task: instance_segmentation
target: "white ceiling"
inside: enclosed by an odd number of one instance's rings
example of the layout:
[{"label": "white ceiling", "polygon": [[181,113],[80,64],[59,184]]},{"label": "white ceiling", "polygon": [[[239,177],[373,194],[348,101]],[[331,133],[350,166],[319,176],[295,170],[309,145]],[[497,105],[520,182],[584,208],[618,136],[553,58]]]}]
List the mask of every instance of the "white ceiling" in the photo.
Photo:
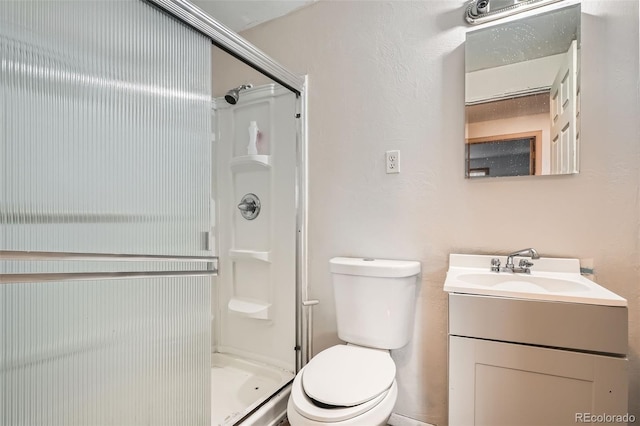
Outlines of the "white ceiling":
[{"label": "white ceiling", "polygon": [[317,1],[318,0],[191,0],[192,2],[218,21],[236,32],[240,32],[247,29],[260,24],[285,15],[295,10]]}]

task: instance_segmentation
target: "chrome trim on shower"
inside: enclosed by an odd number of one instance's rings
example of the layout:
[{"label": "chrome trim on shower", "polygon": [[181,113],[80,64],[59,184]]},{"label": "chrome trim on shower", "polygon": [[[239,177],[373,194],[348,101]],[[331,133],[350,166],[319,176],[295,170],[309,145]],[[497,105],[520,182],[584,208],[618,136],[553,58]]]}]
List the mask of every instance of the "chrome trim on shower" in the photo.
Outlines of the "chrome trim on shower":
[{"label": "chrome trim on shower", "polygon": [[217,256],[183,256],[161,255],[131,254],[90,253],[30,251],[14,251],[0,250],[0,260],[11,261],[79,261],[140,262],[169,262],[206,263],[206,269],[197,270],[155,271],[103,272],[74,272],[52,273],[34,273],[0,274],[0,284],[49,282],[54,281],[103,280],[134,278],[172,277],[195,276],[214,276],[218,275]]},{"label": "chrome trim on shower", "polygon": [[304,85],[304,79],[292,73],[230,29],[213,19],[198,7],[185,0],[149,0],[151,3],[207,36],[211,38],[212,42],[219,47],[238,59],[281,84],[298,95],[302,92]]},{"label": "chrome trim on shower", "polygon": [[305,358],[305,364],[309,362],[313,355],[313,311],[312,307],[320,303],[318,300],[307,300],[302,302],[302,305],[307,308],[307,322],[306,339],[305,343],[306,345],[305,349],[306,353]]},{"label": "chrome trim on shower", "polygon": [[22,260],[27,261],[50,260],[87,261],[155,261],[178,262],[211,262],[219,260],[217,256],[183,256],[161,255],[132,254],[94,253],[60,252],[34,251],[16,251],[0,250],[0,260]]},{"label": "chrome trim on shower", "polygon": [[301,349],[296,351],[296,373],[311,359],[310,345],[303,345],[302,341],[313,342],[312,324],[304,327],[304,308],[303,301],[309,301],[308,274],[307,254],[308,250],[308,196],[308,122],[307,118],[308,106],[307,102],[308,78],[305,74],[304,79],[304,89],[296,104],[297,134],[297,139],[296,143],[298,168],[296,182],[297,213],[296,268],[296,347]]},{"label": "chrome trim on shower", "polygon": [[520,1],[514,0],[513,4],[495,10],[491,9],[491,1],[487,0],[472,0],[467,5],[464,16],[467,23],[471,25],[477,25],[514,15],[523,12],[564,0],[524,0]]},{"label": "chrome trim on shower", "polygon": [[27,273],[15,274],[0,274],[0,284],[29,283],[60,281],[109,280],[115,279],[138,278],[174,277],[197,276],[213,276],[217,275],[217,269],[212,270],[192,271],[147,271],[125,272],[104,272],[86,273],[82,272],[76,273],[39,273],[31,274]]}]

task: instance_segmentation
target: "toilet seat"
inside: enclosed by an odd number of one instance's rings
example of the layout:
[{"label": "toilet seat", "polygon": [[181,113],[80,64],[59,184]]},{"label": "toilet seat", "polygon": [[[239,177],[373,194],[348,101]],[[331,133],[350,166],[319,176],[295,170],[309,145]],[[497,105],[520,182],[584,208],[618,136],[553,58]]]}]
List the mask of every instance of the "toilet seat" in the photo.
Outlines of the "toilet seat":
[{"label": "toilet seat", "polygon": [[[321,423],[333,423],[346,421],[357,417],[365,413],[369,412],[381,403],[389,395],[389,390],[382,393],[365,403],[357,406],[349,407],[323,408],[316,405],[303,390],[302,383],[302,374],[297,374],[291,388],[290,404],[292,403],[294,410],[301,416],[306,419]],[[394,380],[391,389],[394,389],[396,385]],[[306,367],[299,372],[303,373]]]},{"label": "toilet seat", "polygon": [[[388,351],[351,345],[336,345],[317,354],[296,376],[292,385],[291,400],[296,411],[305,418],[318,422],[340,422],[355,418],[373,409],[381,403],[395,387],[395,365]],[[321,407],[317,402],[328,405],[328,407]]]},{"label": "toilet seat", "polygon": [[374,399],[388,390],[395,378],[396,367],[388,351],[352,345],[336,345],[325,350],[314,356],[301,373],[304,392],[309,398],[327,405],[342,407],[355,407]]}]

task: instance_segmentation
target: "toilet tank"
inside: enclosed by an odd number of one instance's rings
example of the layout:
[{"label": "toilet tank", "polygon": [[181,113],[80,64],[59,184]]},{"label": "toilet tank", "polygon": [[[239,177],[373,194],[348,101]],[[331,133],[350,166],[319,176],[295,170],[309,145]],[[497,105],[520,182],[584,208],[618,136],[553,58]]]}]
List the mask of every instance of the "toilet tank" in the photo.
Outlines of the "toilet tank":
[{"label": "toilet tank", "polygon": [[338,334],[341,340],[362,346],[383,349],[397,349],[406,345],[410,340],[413,329],[417,280],[420,269],[420,262],[412,261],[338,257],[330,260],[335,299]]}]

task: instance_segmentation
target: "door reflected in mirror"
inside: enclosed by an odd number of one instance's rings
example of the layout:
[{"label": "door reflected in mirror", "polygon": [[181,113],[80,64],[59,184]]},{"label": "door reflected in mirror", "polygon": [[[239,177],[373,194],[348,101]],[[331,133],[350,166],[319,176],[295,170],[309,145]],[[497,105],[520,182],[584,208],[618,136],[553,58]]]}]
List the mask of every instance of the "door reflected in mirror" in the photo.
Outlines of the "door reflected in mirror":
[{"label": "door reflected in mirror", "polygon": [[571,6],[468,32],[465,45],[465,108],[466,178],[482,177],[569,174],[578,173],[580,128],[580,3]]},{"label": "door reflected in mirror", "polygon": [[537,170],[542,166],[536,153],[541,151],[541,131],[514,134],[493,136],[484,138],[469,138],[466,146],[467,158],[467,177],[508,176],[535,175]]}]

